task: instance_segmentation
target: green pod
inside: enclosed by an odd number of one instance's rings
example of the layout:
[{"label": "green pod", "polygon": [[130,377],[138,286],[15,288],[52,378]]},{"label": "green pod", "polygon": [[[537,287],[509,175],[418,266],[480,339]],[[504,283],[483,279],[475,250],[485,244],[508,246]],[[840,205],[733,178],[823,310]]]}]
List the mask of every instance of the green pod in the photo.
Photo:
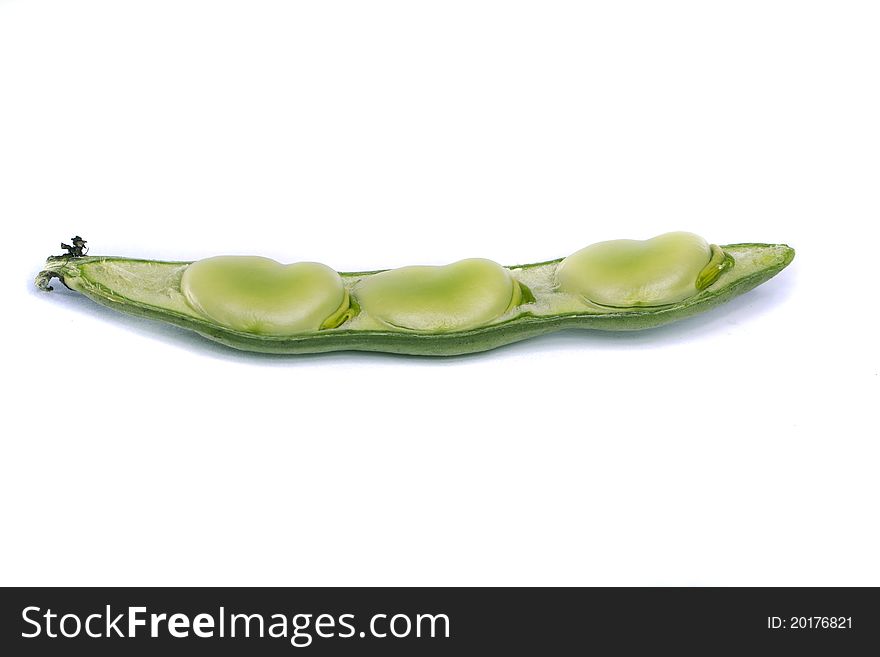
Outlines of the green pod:
[{"label": "green pod", "polygon": [[[234,348],[258,352],[291,354],[354,350],[424,355],[451,355],[478,352],[561,329],[639,330],[658,326],[701,313],[746,292],[776,275],[792,261],[795,250],[783,244],[735,244],[719,247],[673,233],[696,249],[683,248],[686,257],[644,267],[637,257],[633,268],[623,267],[615,278],[615,259],[592,258],[597,254],[585,249],[567,258],[505,268],[486,260],[466,261],[442,268],[403,268],[396,270],[337,274],[311,262],[286,267],[257,257],[262,273],[245,272],[250,281],[244,284],[207,276],[211,259],[195,263],[142,260],[111,256],[80,256],[78,252],[49,258],[35,283],[46,290],[52,277],[101,304],[132,314],[177,325]],[[654,296],[626,296],[639,284]],[[297,286],[297,274],[306,275],[307,285]]]}]

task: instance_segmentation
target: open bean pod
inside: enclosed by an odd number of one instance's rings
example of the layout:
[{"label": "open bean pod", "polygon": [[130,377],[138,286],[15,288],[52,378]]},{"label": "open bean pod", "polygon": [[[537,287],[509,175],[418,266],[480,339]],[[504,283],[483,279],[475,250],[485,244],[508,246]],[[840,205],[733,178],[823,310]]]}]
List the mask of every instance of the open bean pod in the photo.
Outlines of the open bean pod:
[{"label": "open bean pod", "polygon": [[339,273],[322,263],[302,262],[286,265],[257,256],[220,256],[193,262],[171,262],[82,255],[82,249],[50,258],[35,283],[46,290],[52,278],[104,305],[132,314],[171,323],[237,349],[271,353],[301,353],[358,350],[427,355],[448,355],[477,352],[565,328],[632,330],[651,328],[703,312],[753,288],[777,274],[793,260],[794,250],[783,244],[711,245],[697,235],[678,231],[643,241],[617,240],[591,245],[563,259],[509,267],[484,259],[469,259],[444,266],[414,266],[374,272]]}]

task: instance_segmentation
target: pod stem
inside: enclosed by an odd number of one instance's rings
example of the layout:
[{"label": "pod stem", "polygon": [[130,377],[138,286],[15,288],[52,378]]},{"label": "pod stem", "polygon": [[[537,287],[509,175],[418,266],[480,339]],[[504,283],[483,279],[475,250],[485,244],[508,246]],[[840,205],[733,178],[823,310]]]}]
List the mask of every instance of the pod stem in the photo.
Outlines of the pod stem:
[{"label": "pod stem", "polygon": [[64,278],[63,274],[67,264],[70,260],[70,256],[50,256],[46,262],[45,268],[38,273],[35,279],[35,283],[38,288],[44,291],[52,291],[54,288],[49,284],[54,277],[58,279],[64,284]]},{"label": "pod stem", "polygon": [[54,288],[49,284],[54,277],[58,279],[67,286],[64,279],[64,274],[71,260],[84,257],[88,252],[87,241],[78,235],[71,238],[71,244],[61,243],[61,248],[68,252],[66,254],[55,256],[51,256],[47,259],[46,268],[39,272],[35,279],[35,283],[38,288],[45,291],[52,291]]}]

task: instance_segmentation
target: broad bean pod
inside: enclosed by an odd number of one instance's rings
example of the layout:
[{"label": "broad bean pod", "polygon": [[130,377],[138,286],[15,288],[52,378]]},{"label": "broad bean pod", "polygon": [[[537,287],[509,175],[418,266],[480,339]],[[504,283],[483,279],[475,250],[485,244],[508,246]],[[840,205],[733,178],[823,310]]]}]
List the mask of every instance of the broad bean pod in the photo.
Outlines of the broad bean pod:
[{"label": "broad bean pod", "polygon": [[562,259],[505,267],[490,260],[475,258],[440,267],[416,266],[365,272],[338,272],[322,263],[302,262],[286,265],[258,256],[219,256],[190,263],[85,255],[83,239],[76,237],[68,254],[50,257],[35,281],[40,288],[49,291],[52,278],[99,303],[127,313],[173,324],[234,348],[258,352],[290,354],[356,350],[425,355],[451,355],[477,352],[563,329],[636,330],[652,328],[704,312],[750,290],[776,275],[792,261],[795,250],[784,244],[743,243],[717,246],[692,233],[676,232],[645,240],[615,240],[591,245]]}]

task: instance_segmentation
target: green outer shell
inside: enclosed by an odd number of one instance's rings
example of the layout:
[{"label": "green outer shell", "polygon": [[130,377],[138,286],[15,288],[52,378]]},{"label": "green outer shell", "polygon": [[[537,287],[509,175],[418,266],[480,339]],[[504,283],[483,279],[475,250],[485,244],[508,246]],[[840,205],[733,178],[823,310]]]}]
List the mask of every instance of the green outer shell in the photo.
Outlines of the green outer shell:
[{"label": "green outer shell", "polygon": [[[49,258],[45,269],[37,277],[37,285],[46,290],[51,277],[58,277],[69,287],[106,306],[134,315],[159,320],[194,331],[208,338],[237,349],[267,353],[290,354],[354,350],[440,356],[479,352],[540,335],[570,328],[609,330],[638,330],[660,326],[704,312],[752,289],[776,275],[793,260],[796,251],[787,245],[746,243],[726,245],[721,248],[737,262],[713,283],[697,294],[677,304],[656,308],[618,310],[608,309],[540,316],[526,312],[501,323],[457,332],[432,334],[389,330],[357,330],[341,327],[295,336],[262,336],[233,331],[195,316],[182,300],[179,308],[170,303],[163,307],[125,297],[104,286],[94,283],[81,273],[88,264],[138,263],[156,270],[156,278],[178,279],[189,262],[167,262],[96,256],[73,258],[62,256]],[[507,268],[515,274],[525,274],[532,269],[557,265],[562,259]],[[352,284],[364,277],[378,272],[341,273],[341,277]]]}]

